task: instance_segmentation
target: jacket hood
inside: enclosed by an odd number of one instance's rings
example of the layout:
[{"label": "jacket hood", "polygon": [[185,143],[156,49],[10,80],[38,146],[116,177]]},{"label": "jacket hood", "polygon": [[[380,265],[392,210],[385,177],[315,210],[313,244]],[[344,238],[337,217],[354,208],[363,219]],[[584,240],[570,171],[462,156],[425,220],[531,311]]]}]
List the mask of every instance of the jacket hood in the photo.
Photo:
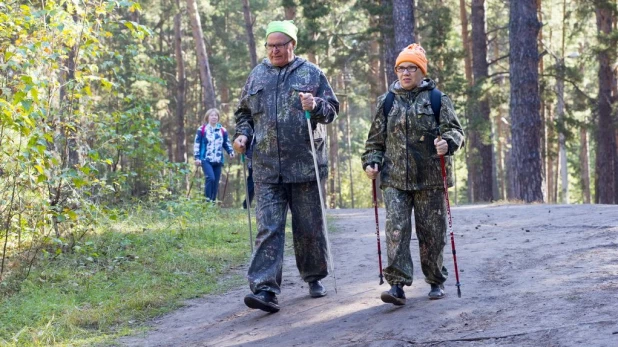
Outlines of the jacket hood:
[{"label": "jacket hood", "polygon": [[436,88],[436,83],[432,80],[428,78],[424,78],[419,86],[411,90],[407,90],[403,88],[398,80],[392,83],[389,87],[389,91],[398,94],[416,93],[426,90],[430,90]]},{"label": "jacket hood", "polygon": [[287,73],[294,70],[305,63],[306,59],[301,58],[297,56],[296,55],[293,61],[292,61],[288,64],[282,67],[277,67],[271,64],[270,60],[268,58],[264,58],[262,62],[262,64],[266,66],[269,69],[287,69]]}]

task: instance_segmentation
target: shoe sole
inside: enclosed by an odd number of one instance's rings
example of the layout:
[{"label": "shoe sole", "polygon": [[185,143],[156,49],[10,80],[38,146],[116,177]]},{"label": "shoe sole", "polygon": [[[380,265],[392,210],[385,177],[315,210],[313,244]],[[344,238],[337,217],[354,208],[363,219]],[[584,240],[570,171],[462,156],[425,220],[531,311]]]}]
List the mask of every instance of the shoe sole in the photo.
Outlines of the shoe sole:
[{"label": "shoe sole", "polygon": [[429,299],[432,300],[438,300],[443,298],[447,295],[444,293],[440,293],[442,294],[438,296],[432,295],[434,296],[430,295],[429,294]]},{"label": "shoe sole", "polygon": [[406,299],[404,298],[398,298],[391,295],[387,292],[385,292],[381,294],[381,299],[384,303],[388,303],[393,304],[399,306],[405,305]]},{"label": "shoe sole", "polygon": [[271,313],[275,313],[279,311],[280,310],[279,306],[274,304],[262,301],[255,297],[245,297],[244,300],[245,305],[253,309],[257,309]]},{"label": "shoe sole", "polygon": [[310,293],[310,297],[314,298],[318,298],[326,296],[328,294],[325,292],[321,293]]}]

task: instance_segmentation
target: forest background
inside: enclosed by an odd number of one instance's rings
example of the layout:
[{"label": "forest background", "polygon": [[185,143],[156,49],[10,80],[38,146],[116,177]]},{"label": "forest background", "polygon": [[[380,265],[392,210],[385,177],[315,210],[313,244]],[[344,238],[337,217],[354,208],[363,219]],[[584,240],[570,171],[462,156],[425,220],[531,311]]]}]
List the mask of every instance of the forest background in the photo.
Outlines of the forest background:
[{"label": "forest background", "polygon": [[[249,71],[264,58],[265,25],[272,20],[293,19],[300,29],[296,54],[318,64],[329,79],[342,105],[339,117],[329,128],[329,178],[325,188],[329,208],[360,208],[372,206],[371,193],[359,159],[378,98],[395,78],[393,67],[397,52],[414,41],[425,47],[429,61],[428,75],[454,100],[468,140],[464,149],[456,155],[456,184],[450,194],[456,204],[503,201],[618,204],[618,172],[616,112],[618,18],[616,0],[458,0],[282,0],[90,1],[7,1],[0,3],[0,229],[1,247],[0,290],[5,298],[19,293],[39,261],[80,253],[88,263],[101,255],[88,240],[103,225],[130,218],[135,211],[145,209],[180,224],[187,223],[187,211],[223,218],[223,210],[201,207],[203,176],[192,164],[192,142],[206,110],[215,106],[223,112],[221,121],[232,135],[234,131],[233,113]],[[222,207],[239,207],[244,198],[243,163],[227,157],[219,193]],[[125,254],[118,262],[135,260]]]}]

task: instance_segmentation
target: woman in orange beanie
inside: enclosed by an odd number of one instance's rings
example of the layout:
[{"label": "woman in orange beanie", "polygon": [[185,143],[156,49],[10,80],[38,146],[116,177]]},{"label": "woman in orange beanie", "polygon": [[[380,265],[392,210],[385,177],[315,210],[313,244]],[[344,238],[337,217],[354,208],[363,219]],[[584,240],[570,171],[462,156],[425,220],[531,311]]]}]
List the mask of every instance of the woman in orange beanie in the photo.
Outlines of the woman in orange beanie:
[{"label": "woman in orange beanie", "polygon": [[406,300],[403,287],[412,285],[413,265],[410,252],[410,245],[412,229],[411,214],[414,210],[415,228],[420,250],[421,267],[426,281],[431,287],[429,299],[440,299],[444,297],[443,284],[449,275],[443,264],[443,255],[446,233],[446,206],[443,194],[443,179],[441,173],[440,156],[445,156],[449,174],[448,185],[452,186],[452,156],[464,143],[464,134],[450,98],[436,89],[436,83],[427,77],[428,67],[425,50],[419,44],[411,44],[399,53],[394,67],[398,80],[391,84],[388,92],[379,98],[362,157],[363,168],[370,179],[376,179],[379,173],[386,209],[386,236],[388,265],[384,270],[385,279],[391,285],[391,289],[380,294],[383,302],[403,306]]}]

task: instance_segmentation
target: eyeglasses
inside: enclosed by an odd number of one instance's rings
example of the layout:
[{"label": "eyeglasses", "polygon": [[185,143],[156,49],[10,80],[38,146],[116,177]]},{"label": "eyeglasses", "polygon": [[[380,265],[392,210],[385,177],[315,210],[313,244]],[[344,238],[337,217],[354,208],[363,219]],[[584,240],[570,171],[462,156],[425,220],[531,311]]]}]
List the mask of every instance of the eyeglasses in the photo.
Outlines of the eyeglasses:
[{"label": "eyeglasses", "polygon": [[285,43],[281,44],[271,44],[265,43],[264,46],[269,52],[275,50],[273,49],[281,50],[289,44],[293,39],[291,39]]},{"label": "eyeglasses", "polygon": [[413,73],[417,71],[419,67],[415,66],[409,66],[405,67],[399,66],[395,68],[395,71],[398,73],[403,73],[406,71],[410,73]]}]

